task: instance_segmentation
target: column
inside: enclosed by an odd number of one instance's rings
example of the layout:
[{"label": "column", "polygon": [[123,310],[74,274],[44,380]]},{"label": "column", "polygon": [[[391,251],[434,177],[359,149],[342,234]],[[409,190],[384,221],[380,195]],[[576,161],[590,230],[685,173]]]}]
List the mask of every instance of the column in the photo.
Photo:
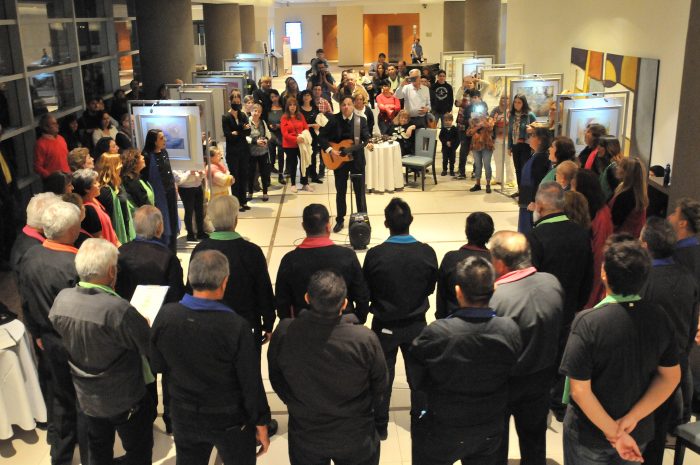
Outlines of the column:
[{"label": "column", "polygon": [[490,55],[499,56],[500,14],[501,0],[470,0],[464,3],[464,50],[471,51],[477,51],[479,55]]},{"label": "column", "polygon": [[256,44],[256,21],[254,7],[253,5],[240,5],[240,10],[241,47],[243,53],[263,53],[262,44]]},{"label": "column", "polygon": [[150,0],[146,2],[136,2],[136,12],[140,51],[141,74],[146,98],[154,98],[159,85],[163,83],[172,83],[177,79],[181,79],[186,82],[191,82],[191,74],[194,69],[194,45],[192,29],[192,9],[191,0]]},{"label": "column", "polygon": [[233,59],[235,55],[242,52],[241,33],[241,19],[240,8],[238,4],[215,4],[205,3],[203,6],[203,14],[206,39],[206,46],[207,64],[208,70],[215,71],[222,70],[224,59]]},{"label": "column", "polygon": [[444,2],[444,28],[443,51],[456,51],[463,50],[464,45],[465,13],[465,2]]},{"label": "column", "polygon": [[698,180],[700,176],[700,165],[697,154],[700,153],[700,140],[697,136],[697,131],[700,126],[700,113],[696,110],[700,102],[700,88],[697,84],[700,80],[700,50],[697,46],[700,40],[700,2],[692,1],[690,8],[690,15],[687,35],[678,119],[674,156],[672,165],[670,193],[669,212],[675,207],[675,201],[683,197],[690,197],[700,201],[700,184]]},{"label": "column", "polygon": [[338,49],[338,65],[343,66],[358,66],[364,63],[363,31],[364,27],[363,14],[363,6],[338,6],[337,11],[338,33],[337,37]]}]

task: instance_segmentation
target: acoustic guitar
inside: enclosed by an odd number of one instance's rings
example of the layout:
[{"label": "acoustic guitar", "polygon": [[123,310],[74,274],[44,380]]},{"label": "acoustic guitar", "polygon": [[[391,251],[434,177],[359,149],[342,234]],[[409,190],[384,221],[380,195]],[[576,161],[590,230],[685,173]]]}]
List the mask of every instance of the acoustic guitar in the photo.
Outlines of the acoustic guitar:
[{"label": "acoustic guitar", "polygon": [[353,140],[347,139],[337,143],[333,142],[328,143],[332,149],[340,153],[340,156],[335,156],[331,153],[325,151],[321,151],[322,157],[324,164],[328,169],[335,170],[339,168],[344,164],[353,160],[352,152],[362,146],[360,145],[356,146]]}]

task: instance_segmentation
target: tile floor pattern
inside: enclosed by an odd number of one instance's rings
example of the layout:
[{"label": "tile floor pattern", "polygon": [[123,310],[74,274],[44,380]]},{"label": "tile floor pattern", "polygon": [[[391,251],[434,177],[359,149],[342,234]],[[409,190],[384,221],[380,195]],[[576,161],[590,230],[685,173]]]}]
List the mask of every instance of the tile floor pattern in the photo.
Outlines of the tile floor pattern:
[{"label": "tile floor pattern", "polygon": [[[421,193],[420,184],[409,184],[401,192],[366,195],[372,229],[370,248],[386,239],[388,232],[383,225],[383,208],[393,196],[399,196],[410,204],[414,218],[411,233],[419,240],[430,244],[435,250],[439,260],[449,251],[459,247],[465,243],[465,218],[471,212],[484,211],[492,215],[497,230],[517,230],[517,205],[509,198],[496,192],[489,194],[467,192],[474,182],[438,176],[438,184],[434,185],[432,179],[426,181],[426,191]],[[270,190],[270,202],[263,203],[257,193],[249,211],[239,215],[238,230],[243,236],[259,245],[266,255],[273,285],[282,256],[293,248],[305,237],[300,223],[303,208],[310,203],[322,203],[328,207],[332,216],[335,209],[335,191],[332,174],[330,172],[322,184],[313,184],[315,192],[291,194],[288,186],[280,186],[275,179]],[[411,464],[409,418],[409,393],[402,359],[399,355],[393,389],[388,439],[381,443],[381,465],[407,465]],[[27,432],[16,430],[17,434],[12,439],[0,442],[0,463],[11,465],[49,465],[50,460],[45,431],[38,430]],[[266,345],[262,355],[262,373],[271,409],[280,426],[278,434],[272,438],[270,451],[257,462],[262,465],[281,465],[288,463],[287,444],[287,415],[285,406],[273,392],[267,374]],[[165,434],[164,424],[160,415],[154,426],[154,438],[153,463],[157,465],[175,465],[175,449],[172,437]],[[562,439],[562,424],[553,419],[547,434],[549,463],[563,464]],[[509,462],[519,463],[519,450],[514,427],[511,422],[510,433]],[[191,247],[182,239],[179,255],[186,273]],[[332,234],[331,238],[338,244],[349,244],[346,228],[338,234]],[[700,465],[700,457],[688,451],[685,462],[689,465]],[[306,67],[295,67],[295,77],[301,82]],[[434,320],[434,296],[431,296],[428,321]],[[663,464],[672,464],[672,451],[667,450]],[[118,438],[115,445],[115,456],[124,452]],[[282,79],[275,78],[274,88],[283,89]],[[209,464],[220,463],[213,452]],[[362,263],[366,252],[358,251],[358,258]],[[77,450],[73,464],[79,464]]]}]

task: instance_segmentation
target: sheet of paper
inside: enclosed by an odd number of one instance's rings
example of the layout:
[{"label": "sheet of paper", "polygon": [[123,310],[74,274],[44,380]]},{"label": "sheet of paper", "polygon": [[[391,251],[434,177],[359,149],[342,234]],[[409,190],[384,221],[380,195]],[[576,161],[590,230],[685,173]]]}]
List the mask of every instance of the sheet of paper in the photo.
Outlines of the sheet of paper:
[{"label": "sheet of paper", "polygon": [[138,285],[130,302],[139,312],[143,316],[147,319],[150,325],[152,325],[163,303],[169,288],[169,286],[148,285]]},{"label": "sheet of paper", "polygon": [[8,349],[14,347],[17,343],[6,329],[0,328],[0,350]]}]

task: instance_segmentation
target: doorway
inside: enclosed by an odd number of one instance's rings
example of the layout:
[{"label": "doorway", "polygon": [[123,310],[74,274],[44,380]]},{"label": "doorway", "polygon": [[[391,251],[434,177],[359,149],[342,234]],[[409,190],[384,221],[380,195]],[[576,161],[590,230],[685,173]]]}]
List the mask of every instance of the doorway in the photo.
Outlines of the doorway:
[{"label": "doorway", "polygon": [[403,26],[397,25],[390,25],[388,28],[388,59],[391,63],[395,63],[403,59]]},{"label": "doorway", "polygon": [[334,61],[338,59],[337,30],[337,15],[322,15],[322,25],[323,47],[327,61],[328,60]]}]

